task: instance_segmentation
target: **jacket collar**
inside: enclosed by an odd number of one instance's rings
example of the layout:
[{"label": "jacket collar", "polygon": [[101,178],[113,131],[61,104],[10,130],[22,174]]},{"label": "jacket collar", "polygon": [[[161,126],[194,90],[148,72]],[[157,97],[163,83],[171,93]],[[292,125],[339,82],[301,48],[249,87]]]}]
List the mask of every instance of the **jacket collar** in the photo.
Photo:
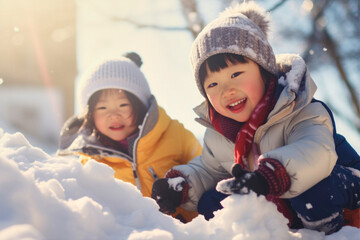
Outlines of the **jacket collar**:
[{"label": "jacket collar", "polygon": [[[280,94],[277,102],[273,110],[269,115],[269,118],[279,114],[283,115],[283,117],[294,114],[301,110],[302,108],[310,103],[317,88],[308,71],[306,65],[304,61],[299,55],[291,54],[282,54],[276,56],[277,64],[279,72],[278,77],[279,75],[278,82],[279,86],[284,88],[283,89]],[[285,114],[290,113],[292,114]]]}]

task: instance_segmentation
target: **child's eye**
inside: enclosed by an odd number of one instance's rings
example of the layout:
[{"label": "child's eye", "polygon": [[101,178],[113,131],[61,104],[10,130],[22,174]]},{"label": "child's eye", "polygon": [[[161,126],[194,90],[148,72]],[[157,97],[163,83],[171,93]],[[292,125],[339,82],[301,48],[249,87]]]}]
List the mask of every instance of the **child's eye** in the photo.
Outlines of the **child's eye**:
[{"label": "child's eye", "polygon": [[231,77],[232,78],[234,78],[240,75],[242,72],[236,72],[232,74]]},{"label": "child's eye", "polygon": [[211,83],[207,86],[207,88],[211,88],[216,86],[218,84],[215,82]]},{"label": "child's eye", "polygon": [[121,106],[119,107],[125,107],[130,105],[128,103],[124,103],[119,105]]},{"label": "child's eye", "polygon": [[107,108],[104,106],[100,106],[95,108],[97,109],[95,110],[103,110]]}]

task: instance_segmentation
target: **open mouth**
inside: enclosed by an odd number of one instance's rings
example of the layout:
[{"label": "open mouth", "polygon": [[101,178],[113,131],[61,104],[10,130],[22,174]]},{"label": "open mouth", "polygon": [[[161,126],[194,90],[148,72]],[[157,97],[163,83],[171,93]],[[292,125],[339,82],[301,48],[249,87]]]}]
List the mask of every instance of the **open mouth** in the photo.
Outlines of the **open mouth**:
[{"label": "open mouth", "polygon": [[227,106],[228,109],[232,111],[236,111],[240,110],[245,106],[247,98],[243,98],[239,100],[232,103]]},{"label": "open mouth", "polygon": [[124,125],[120,125],[122,126],[114,126],[108,127],[111,129],[109,130],[118,131],[124,129]]}]

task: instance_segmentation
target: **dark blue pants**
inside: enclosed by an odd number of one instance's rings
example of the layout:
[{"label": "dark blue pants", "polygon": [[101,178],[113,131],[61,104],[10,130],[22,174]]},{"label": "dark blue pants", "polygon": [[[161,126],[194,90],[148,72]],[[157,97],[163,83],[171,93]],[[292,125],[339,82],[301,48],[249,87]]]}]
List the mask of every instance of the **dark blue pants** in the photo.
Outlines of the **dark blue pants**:
[{"label": "dark blue pants", "polygon": [[343,208],[352,209],[360,208],[360,172],[356,170],[339,165],[336,164],[330,176],[324,179],[310,189],[298,196],[289,200],[293,209],[297,212],[302,221],[303,225],[307,228],[311,229],[315,229],[319,231],[323,231],[328,234],[339,230],[343,224]]},{"label": "dark blue pants", "polygon": [[228,195],[222,193],[215,190],[216,189],[211,189],[203,194],[198,203],[197,212],[198,210],[199,214],[203,215],[206,220],[208,220],[214,217],[213,211],[214,212],[223,208],[223,207],[220,202],[228,196]]}]

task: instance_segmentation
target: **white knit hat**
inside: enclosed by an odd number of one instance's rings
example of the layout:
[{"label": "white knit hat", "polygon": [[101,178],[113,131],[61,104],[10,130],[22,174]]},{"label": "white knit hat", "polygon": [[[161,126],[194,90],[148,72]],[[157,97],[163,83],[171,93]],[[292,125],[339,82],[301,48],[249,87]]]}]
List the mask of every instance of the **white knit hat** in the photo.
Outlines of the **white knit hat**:
[{"label": "white knit hat", "polygon": [[269,26],[269,18],[264,9],[251,1],[237,5],[233,8],[229,8],[220,14],[220,16],[207,25],[199,34],[193,43],[190,58],[198,88],[203,96],[206,96],[200,83],[199,74],[199,70],[202,64],[211,56],[222,53],[231,53],[244,56],[252,60],[269,72],[276,75],[277,71],[275,57],[271,46],[267,40],[267,33]]},{"label": "white knit hat", "polygon": [[[87,105],[90,98],[94,93],[100,90],[112,88],[125,90],[135,95],[148,108],[150,103],[149,101],[152,95],[147,81],[144,75],[139,68],[142,64],[141,59],[136,53],[131,53],[133,61],[126,57],[122,57],[103,60],[97,63],[91,67],[84,73],[80,79],[77,93],[79,109],[83,111]],[[133,59],[134,55],[137,59]]]}]

